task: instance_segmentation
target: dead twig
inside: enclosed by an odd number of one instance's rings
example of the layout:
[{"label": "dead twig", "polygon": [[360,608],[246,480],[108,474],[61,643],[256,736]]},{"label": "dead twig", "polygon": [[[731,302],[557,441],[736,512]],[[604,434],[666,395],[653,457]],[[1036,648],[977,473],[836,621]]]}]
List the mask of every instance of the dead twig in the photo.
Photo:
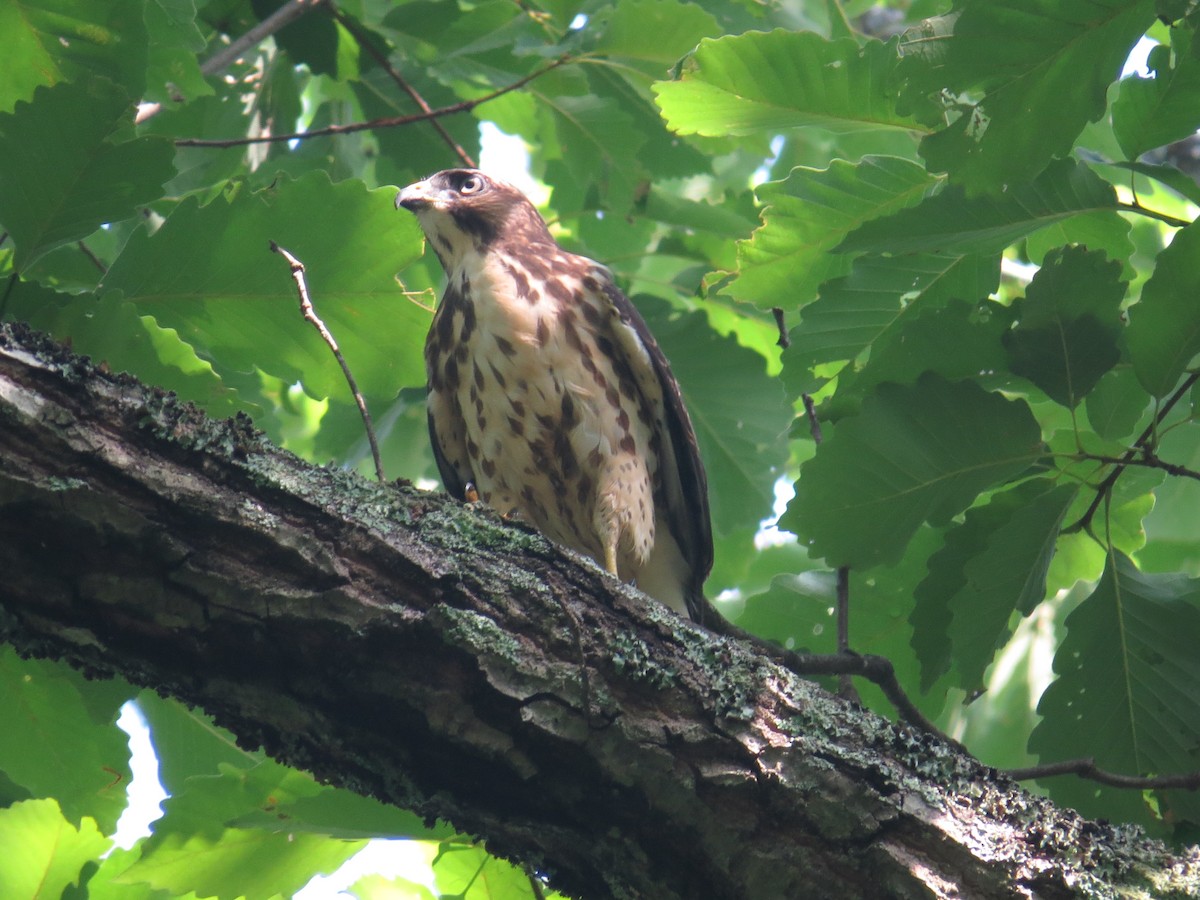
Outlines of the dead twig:
[{"label": "dead twig", "polygon": [[1143,790],[1160,789],[1200,790],[1200,771],[1176,775],[1145,777],[1123,775],[1103,770],[1096,766],[1094,758],[1080,758],[1017,769],[1001,770],[1002,774],[1016,781],[1023,781],[1072,774],[1112,787]]},{"label": "dead twig", "polygon": [[377,478],[380,482],[385,482],[385,477],[375,431],[364,399],[353,375],[333,336],[323,322],[317,315],[309,297],[305,275],[305,266],[294,255],[271,240],[269,244],[271,250],[283,256],[288,263],[297,288],[302,313],[305,319],[313,325],[331,350],[340,365],[363,420],[375,467]]}]

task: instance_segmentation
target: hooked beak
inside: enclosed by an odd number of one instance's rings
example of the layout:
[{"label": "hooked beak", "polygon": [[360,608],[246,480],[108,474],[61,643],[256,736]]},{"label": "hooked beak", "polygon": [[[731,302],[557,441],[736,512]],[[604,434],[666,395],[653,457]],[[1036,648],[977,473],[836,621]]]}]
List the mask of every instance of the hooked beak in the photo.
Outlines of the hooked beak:
[{"label": "hooked beak", "polygon": [[403,188],[397,196],[395,202],[396,210],[402,207],[412,212],[432,206],[431,190],[428,181],[420,181]]}]

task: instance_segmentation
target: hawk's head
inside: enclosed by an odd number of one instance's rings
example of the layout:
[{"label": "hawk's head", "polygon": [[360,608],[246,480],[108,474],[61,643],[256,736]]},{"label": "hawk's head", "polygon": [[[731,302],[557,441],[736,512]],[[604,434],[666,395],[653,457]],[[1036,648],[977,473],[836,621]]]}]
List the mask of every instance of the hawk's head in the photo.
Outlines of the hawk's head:
[{"label": "hawk's head", "polygon": [[396,205],[414,213],[448,273],[469,253],[484,254],[495,248],[517,241],[524,245],[554,242],[533,204],[517,188],[474,169],[451,169],[442,171],[402,189],[396,199]]}]

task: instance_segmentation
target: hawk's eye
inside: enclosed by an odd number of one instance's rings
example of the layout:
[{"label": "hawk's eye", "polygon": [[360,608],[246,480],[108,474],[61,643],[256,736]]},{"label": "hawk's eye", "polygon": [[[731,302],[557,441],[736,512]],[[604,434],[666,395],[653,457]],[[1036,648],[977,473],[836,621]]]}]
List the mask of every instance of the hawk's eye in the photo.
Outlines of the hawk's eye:
[{"label": "hawk's eye", "polygon": [[468,195],[480,192],[484,186],[484,182],[482,178],[476,175],[470,175],[463,179],[459,187],[460,194],[464,195]]}]

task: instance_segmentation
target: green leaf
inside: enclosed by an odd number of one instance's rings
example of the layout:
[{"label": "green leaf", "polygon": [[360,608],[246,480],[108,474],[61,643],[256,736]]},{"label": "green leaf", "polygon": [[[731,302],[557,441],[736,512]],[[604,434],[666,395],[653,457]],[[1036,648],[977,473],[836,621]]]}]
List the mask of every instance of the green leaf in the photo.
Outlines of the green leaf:
[{"label": "green leaf", "polygon": [[110,845],[110,840],[101,834],[93,820],[85,817],[77,828],[65,819],[54,799],[39,799],[20,802],[0,811],[0,846],[5,849],[0,855],[0,882],[6,898],[48,898],[59,898],[68,886],[76,883],[85,864],[98,858]]},{"label": "green leaf", "polygon": [[54,85],[66,81],[84,83],[105,78],[123,86],[132,97],[140,96],[146,84],[147,38],[141,2],[96,3],[78,0],[6,0],[0,3],[0,35],[4,36],[4,52],[0,56],[0,113],[13,110],[17,102],[31,99],[38,85]]},{"label": "green leaf", "polygon": [[189,837],[173,833],[114,880],[116,884],[135,885],[143,883],[178,894],[194,891],[197,896],[239,897],[248,900],[269,900],[280,895],[291,896],[316,875],[330,873],[364,847],[365,842],[336,840],[303,833],[292,834],[254,829],[225,829],[215,840],[199,834]]},{"label": "green leaf", "polygon": [[288,383],[301,382],[315,396],[345,395],[347,388],[340,367],[315,330],[300,315],[296,289],[284,259],[268,251],[272,239],[306,264],[309,293],[317,312],[336,339],[364,394],[393,395],[401,386],[425,383],[422,349],[431,314],[405,298],[395,280],[396,272],[421,254],[421,241],[415,217],[394,211],[391,189],[370,192],[356,182],[333,184],[320,172],[254,194],[214,200],[205,207],[190,199],[179,206],[155,234],[135,233],[102,282],[102,289],[116,290],[162,326],[175,329],[223,378],[260,368]]},{"label": "green leaf", "polygon": [[151,738],[159,764],[158,778],[169,795],[175,795],[184,791],[192,779],[219,775],[222,766],[249,770],[260,764],[265,757],[260,753],[251,753],[238,747],[235,738],[227,731],[216,725],[210,717],[177,701],[163,698],[153,691],[142,691],[137,698],[137,705],[149,725]]},{"label": "green leaf", "polygon": [[953,301],[942,307],[934,305],[912,308],[872,344],[867,362],[858,370],[839,372],[837,391],[820,410],[823,418],[831,422],[857,411],[860,403],[882,383],[912,384],[923,372],[932,372],[950,381],[978,379],[982,373],[1003,371],[1005,363],[1001,340],[1010,323],[1010,312],[992,301],[981,304]]},{"label": "green leaf", "polygon": [[913,385],[882,384],[864,404],[861,413],[841,422],[802,468],[795,495],[780,524],[808,542],[812,552],[834,566],[848,565],[861,568],[896,562],[921,523],[943,524],[970,504],[978,493],[1021,472],[1038,459],[1042,450],[1039,426],[1024,403],[987,392],[973,382],[952,383],[927,372]]},{"label": "green leaf", "polygon": [[1130,324],[1127,331],[1127,342],[1130,358],[1141,383],[1153,396],[1161,398],[1171,391],[1200,349],[1200,303],[1195,302],[1200,293],[1200,225],[1193,224],[1176,232],[1170,245],[1160,253],[1154,273],[1143,287],[1140,301],[1129,310]]},{"label": "green leaf", "polygon": [[71,822],[92,818],[111,834],[126,805],[126,789],[130,779],[128,738],[115,724],[121,705],[133,689],[119,681],[99,688],[66,666],[42,660],[23,660],[8,646],[0,648],[0,721],[7,723],[0,731],[0,768],[13,782],[28,789],[34,796],[53,796]]},{"label": "green leaf", "polygon": [[944,665],[951,662],[958,673],[958,685],[970,694],[982,688],[984,671],[1011,634],[1009,623],[1014,610],[1026,616],[1045,598],[1047,574],[1063,519],[1080,489],[1074,484],[1055,485],[1049,478],[1027,481],[1015,488],[995,494],[984,505],[968,510],[963,523],[947,533],[944,547],[929,559],[929,575],[915,590],[916,605],[911,618],[914,629],[914,647],[922,658],[922,684],[925,689],[945,671]]},{"label": "green leaf", "polygon": [[1106,92],[1134,45],[1154,20],[1152,0],[962,0],[942,72],[945,86],[955,91],[981,90],[984,98],[947,128],[924,139],[920,151],[932,170],[950,172],[955,180],[974,190],[988,190],[1025,181],[1043,170],[1053,158],[1066,156],[1086,123],[1100,118],[1106,110]]},{"label": "green leaf", "polygon": [[669,128],[679,133],[712,136],[739,135],[801,127],[820,128],[839,133],[885,129],[920,130],[917,122],[897,112],[888,84],[889,73],[897,61],[895,46],[871,41],[861,47],[849,39],[830,41],[814,33],[779,31],[753,32],[703,41],[685,62],[677,80],[652,85]]},{"label": "green leaf", "polygon": [[793,308],[810,300],[822,282],[848,273],[851,260],[828,253],[843,239],[868,220],[891,214],[921,201],[936,183],[918,164],[894,157],[866,157],[856,165],[837,159],[825,170],[794,168],[785,180],[762,185],[756,193],[765,207],[762,224],[747,241],[738,242],[738,272],[726,291],[738,299],[765,307]]},{"label": "green leaf", "polygon": [[1148,150],[1171,143],[1193,134],[1200,126],[1200,58],[1192,48],[1192,33],[1189,28],[1172,28],[1172,47],[1157,45],[1149,54],[1146,65],[1154,73],[1146,79],[1135,75],[1121,81],[1119,94],[1112,107],[1113,129],[1122,149],[1129,159],[1135,159]]},{"label": "green leaf", "polygon": [[133,215],[138,207],[161,197],[163,184],[174,175],[172,144],[160,138],[120,139],[132,122],[133,105],[123,89],[104,79],[90,79],[84,82],[37,88],[32,101],[19,103],[12,113],[0,115],[0,220],[16,244],[14,264],[19,271],[52,249],[89,235],[101,225]]},{"label": "green leaf", "polygon": [[[1124,554],[1113,553],[1097,589],[1066,618],[1067,635],[1055,654],[1054,668],[1058,677],[1044,693],[1038,707],[1043,719],[1030,737],[1030,748],[1044,762],[1091,756],[1099,767],[1128,775],[1169,775],[1195,770],[1195,748],[1200,740],[1200,622],[1200,581],[1177,575],[1142,574]],[[1128,819],[1146,819],[1141,795],[1079,779],[1054,779],[1045,783],[1055,801],[1074,807],[1084,815],[1119,814]]]},{"label": "green leaf", "polygon": [[196,10],[194,0],[146,0],[145,19],[149,35],[146,83],[146,99],[169,103],[181,95],[189,100],[215,93],[202,74],[198,54],[204,50],[206,43],[196,24]]},{"label": "green leaf", "polygon": [[1026,296],[1015,304],[1019,320],[1017,326],[1003,336],[1012,371],[1031,380],[1056,402],[1073,409],[1095,386],[1099,379],[1117,363],[1121,355],[1119,344],[1123,329],[1120,306],[1127,286],[1121,279],[1121,263],[1107,261],[1104,252],[1090,252],[1078,246],[1051,251],[1025,292]]},{"label": "green leaf", "polygon": [[1016,240],[1046,226],[1080,214],[1116,208],[1116,197],[1112,187],[1084,165],[1065,159],[1052,164],[1031,183],[1011,186],[1002,193],[969,197],[963,188],[952,185],[918,205],[886,217],[867,222],[849,235],[837,248],[841,252],[856,251],[903,253],[925,252],[992,253],[1000,251]]},{"label": "green leaf", "polygon": [[1111,370],[1101,377],[1093,391],[1088,394],[1085,405],[1089,423],[1099,436],[1108,440],[1122,440],[1130,437],[1136,425],[1146,411],[1151,401],[1131,367],[1124,365]]},{"label": "green leaf", "polygon": [[[1136,556],[1143,569],[1158,571],[1181,571],[1194,576],[1200,576],[1200,544],[1196,532],[1196,510],[1200,508],[1200,481],[1184,478],[1171,478],[1155,491],[1155,506],[1143,519],[1147,542]],[[1187,427],[1176,428],[1163,435],[1159,451],[1163,458],[1200,472],[1200,427],[1193,423]]]},{"label": "green leaf", "polygon": [[99,299],[90,294],[76,296],[49,290],[34,282],[19,281],[12,285],[8,295],[4,318],[24,322],[62,341],[69,341],[75,352],[90,356],[117,371],[135,372],[144,380],[203,406],[211,416],[230,416],[238,409],[236,393],[216,377],[209,365],[197,358],[191,347],[179,340],[178,335],[140,316],[133,305],[113,295]]},{"label": "green leaf", "polygon": [[[802,310],[802,322],[790,331],[790,345],[784,352],[784,366],[802,365],[806,367],[837,360],[852,360],[879,341],[904,328],[904,323],[955,298],[973,302],[987,296],[999,282],[999,256],[988,258],[931,254],[891,257],[865,256],[855,260],[850,276],[823,284],[819,298]],[[939,353],[921,357],[923,369],[935,367]],[[903,351],[911,359],[912,351]]]},{"label": "green leaf", "polygon": [[715,17],[700,5],[672,0],[618,0],[607,24],[598,41],[597,49],[609,56],[624,57],[662,64],[668,66],[693,49],[701,39],[714,37],[722,32]]},{"label": "green leaf", "polygon": [[679,382],[696,431],[708,476],[714,531],[726,535],[743,527],[751,526],[770,516],[774,500],[774,485],[787,458],[786,433],[793,414],[780,384],[766,374],[765,360],[755,352],[739,346],[734,338],[717,336],[702,313],[672,314],[665,301],[639,294],[636,303],[669,360]]},{"label": "green leaf", "polygon": [[606,201],[604,205],[617,210],[626,210],[632,205],[637,186],[637,176],[642,170],[638,155],[645,138],[633,125],[633,118],[616,100],[592,95],[542,98],[553,112],[554,131],[565,168],[577,182],[576,189],[595,184]]},{"label": "green leaf", "polygon": [[1135,249],[1130,236],[1131,224],[1116,210],[1102,210],[1096,212],[1084,213],[1061,219],[1030,234],[1026,239],[1025,252],[1030,261],[1040,265],[1051,250],[1070,244],[1077,244],[1092,250],[1104,251],[1110,259],[1122,262],[1124,279],[1130,280],[1137,274],[1130,261]]}]

